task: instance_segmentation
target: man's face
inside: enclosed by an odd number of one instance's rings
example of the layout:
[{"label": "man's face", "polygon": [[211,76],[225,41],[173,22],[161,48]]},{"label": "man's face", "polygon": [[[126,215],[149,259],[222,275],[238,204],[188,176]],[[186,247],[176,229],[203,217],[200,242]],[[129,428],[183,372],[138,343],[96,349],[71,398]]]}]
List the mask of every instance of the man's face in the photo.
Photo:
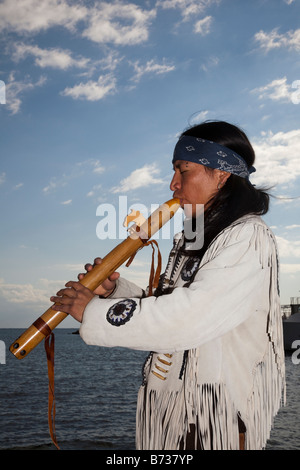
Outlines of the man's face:
[{"label": "man's face", "polygon": [[[226,180],[230,174],[224,175],[224,173],[219,170],[207,171],[203,165],[197,163],[184,161],[185,160],[177,160],[174,164],[174,174],[169,188],[174,192],[174,197],[179,198],[180,200],[181,207],[185,209],[185,215],[188,217],[194,217],[203,212],[203,208],[218,191],[218,184],[222,182],[222,178]],[[185,207],[185,205],[191,205]]]}]

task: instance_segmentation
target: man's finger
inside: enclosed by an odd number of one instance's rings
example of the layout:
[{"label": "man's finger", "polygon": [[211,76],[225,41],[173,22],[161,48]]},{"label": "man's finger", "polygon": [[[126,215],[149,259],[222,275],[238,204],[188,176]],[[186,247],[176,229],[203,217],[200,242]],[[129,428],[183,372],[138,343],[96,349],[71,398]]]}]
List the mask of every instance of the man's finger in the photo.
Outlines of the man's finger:
[{"label": "man's finger", "polygon": [[64,297],[58,296],[52,296],[50,299],[52,302],[57,303],[57,304],[62,306],[65,305],[73,304],[74,300],[74,298],[73,297],[63,296]]},{"label": "man's finger", "polygon": [[81,290],[83,290],[87,288],[80,283],[76,281],[70,281],[65,284],[65,286],[68,288],[72,288],[76,291]]},{"label": "man's finger", "polygon": [[67,289],[62,289],[56,293],[56,295],[61,297],[64,296],[70,297],[72,298],[76,296],[76,294],[75,290],[70,288],[65,288]]}]

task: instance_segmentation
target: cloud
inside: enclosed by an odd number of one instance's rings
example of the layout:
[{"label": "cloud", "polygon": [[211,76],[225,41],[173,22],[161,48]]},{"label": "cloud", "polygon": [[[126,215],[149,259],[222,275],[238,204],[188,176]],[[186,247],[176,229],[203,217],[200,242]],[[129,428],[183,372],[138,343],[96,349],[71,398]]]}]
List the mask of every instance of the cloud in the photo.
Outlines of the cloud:
[{"label": "cloud", "polygon": [[86,196],[88,197],[92,197],[96,195],[101,189],[102,191],[102,185],[100,184],[98,185],[94,185],[90,191],[88,192]]},{"label": "cloud", "polygon": [[282,237],[278,236],[276,236],[280,258],[291,258],[295,259],[296,258],[300,258],[300,241],[294,240],[288,240]]},{"label": "cloud", "polygon": [[300,29],[288,31],[287,33],[283,34],[278,33],[278,28],[274,28],[271,32],[266,32],[262,30],[255,34],[254,40],[259,44],[260,48],[268,52],[273,49],[286,48],[291,50],[300,51]]},{"label": "cloud", "polygon": [[294,225],[290,225],[285,227],[287,230],[291,230],[300,228],[300,225],[296,224],[292,224]]},{"label": "cloud", "polygon": [[54,26],[63,26],[72,31],[76,24],[87,17],[88,9],[80,3],[74,3],[70,4],[65,0],[4,0],[0,5],[0,30],[5,30],[14,31],[17,33],[36,33],[47,29]]},{"label": "cloud", "polygon": [[189,126],[195,125],[200,123],[206,120],[209,113],[209,111],[207,110],[202,110],[204,111],[197,112],[192,115],[189,120]]},{"label": "cloud", "polygon": [[48,67],[61,69],[62,70],[66,70],[72,67],[83,68],[89,67],[90,59],[85,58],[81,57],[81,58],[74,59],[71,52],[67,50],[62,50],[61,48],[43,49],[35,45],[27,45],[23,43],[19,43],[14,46],[14,51],[12,56],[13,60],[18,61],[25,58],[27,55],[31,55],[35,57],[35,64],[42,68]]},{"label": "cloud", "polygon": [[203,36],[209,34],[211,26],[212,21],[212,17],[210,16],[206,16],[206,17],[196,22],[194,26],[194,32],[202,35]]},{"label": "cloud", "polygon": [[[60,269],[61,271],[66,270],[72,272],[78,273],[83,271],[83,267],[82,263],[77,263],[79,264],[70,264],[56,265],[55,267]],[[60,286],[62,286],[63,282],[60,282]],[[46,280],[46,282],[50,282],[48,281]]]},{"label": "cloud", "polygon": [[106,75],[100,75],[98,80],[96,81],[91,80],[85,83],[81,83],[72,87],[68,87],[60,93],[64,96],[69,96],[75,99],[85,99],[89,101],[98,101],[102,99],[109,94],[114,94],[116,91],[116,79],[111,73]]},{"label": "cloud", "polygon": [[49,299],[50,295],[48,295],[47,291],[48,290],[34,287],[32,284],[24,284],[6,283],[4,279],[0,279],[0,296],[5,300],[11,303],[28,304],[45,304]]},{"label": "cloud", "polygon": [[204,72],[208,72],[208,70],[219,65],[220,60],[219,58],[215,56],[210,56],[212,57],[209,57],[205,64],[201,65],[201,67]]},{"label": "cloud", "polygon": [[137,61],[133,63],[132,64],[134,68],[135,74],[132,78],[133,81],[138,82],[144,75],[149,74],[160,75],[168,73],[175,70],[175,66],[172,65],[168,65],[164,63],[162,64],[154,63],[156,62],[152,59],[145,64],[147,65],[139,65],[139,61]]},{"label": "cloud", "polygon": [[85,5],[81,2],[69,2],[65,0],[4,0],[0,5],[0,31],[13,31],[19,34],[35,34],[55,26],[62,26],[71,31],[76,31],[76,27],[80,24],[82,36],[98,43],[112,43],[118,45],[129,45],[138,44],[147,40],[149,25],[156,14],[156,9],[146,10],[133,3],[109,2],[98,2],[90,7]]},{"label": "cloud", "polygon": [[280,265],[280,272],[284,274],[296,274],[300,273],[300,264],[286,264],[284,263]]},{"label": "cloud", "polygon": [[[54,0],[4,0],[0,5],[0,31],[7,31],[22,34],[33,35],[57,26],[63,27],[92,41],[100,44],[129,45],[135,45],[147,41],[149,37],[149,29],[152,21],[156,16],[158,7],[165,9],[179,9],[184,21],[188,21],[192,17],[201,13],[214,4],[218,4],[221,0],[161,0],[157,1],[154,8],[148,10],[136,4],[117,1],[101,1],[85,5],[82,1]],[[57,63],[65,64],[73,61],[68,54],[60,50],[44,52],[32,49],[31,53],[37,54],[36,62],[41,66],[46,63]],[[196,23],[195,31],[201,34],[207,34],[211,21],[211,17],[206,17]]]},{"label": "cloud", "polygon": [[93,173],[100,174],[101,174],[105,171],[105,167],[101,165],[100,161],[98,160],[90,160],[90,164],[92,165],[93,169]]},{"label": "cloud", "polygon": [[287,102],[291,102],[293,99],[293,94],[298,93],[294,91],[293,85],[289,85],[287,82],[287,77],[282,77],[284,78],[276,79],[264,86],[253,89],[250,93],[259,94],[259,99],[263,99],[268,98],[274,101],[279,101],[279,100]]},{"label": "cloud", "polygon": [[0,175],[0,185],[4,183],[6,180],[6,173],[4,172],[3,171]]},{"label": "cloud", "polygon": [[277,133],[267,132],[262,133],[261,137],[257,139],[253,139],[253,145],[256,155],[255,167],[258,171],[251,176],[251,180],[254,184],[261,185],[273,185],[291,183],[295,182],[300,175],[300,161],[299,157],[300,139],[300,129],[284,132]]},{"label": "cloud", "polygon": [[98,159],[94,159],[90,158],[92,159],[88,159],[81,162],[77,162],[76,165],[76,167],[74,170],[75,174],[77,174],[77,170],[75,169],[82,169],[82,171],[88,171],[92,168],[92,172],[98,174],[102,174],[105,170],[105,168]]},{"label": "cloud", "polygon": [[275,205],[282,205],[293,204],[293,206],[295,206],[295,202],[298,202],[299,204],[300,198],[300,197],[291,197],[290,195],[286,194],[281,194],[277,196],[274,202]]},{"label": "cloud", "polygon": [[61,205],[71,205],[72,201],[72,199],[71,199],[61,202]]},{"label": "cloud", "polygon": [[116,51],[108,51],[108,52],[104,58],[99,60],[99,66],[100,66],[102,70],[107,70],[111,72],[113,72],[124,58],[125,57],[120,57],[118,52]]},{"label": "cloud", "polygon": [[101,2],[91,9],[88,25],[84,30],[82,35],[95,42],[100,43],[112,43],[116,45],[133,45],[141,43],[148,39],[148,29],[150,21],[155,17],[156,13],[155,9],[151,10],[144,10],[137,5],[129,3],[123,4],[119,2],[109,3]]},{"label": "cloud", "polygon": [[164,184],[163,180],[157,177],[161,171],[157,167],[155,163],[150,165],[146,165],[139,169],[134,170],[129,176],[121,181],[119,186],[112,188],[112,193],[118,193],[131,191],[137,189],[141,187],[146,187],[155,184]]},{"label": "cloud", "polygon": [[182,17],[183,17],[183,21],[187,21],[194,16],[202,13],[208,8],[214,4],[220,3],[220,0],[158,0],[157,5],[164,9],[180,9]]},{"label": "cloud", "polygon": [[12,115],[17,114],[20,110],[22,102],[21,99],[22,95],[26,92],[32,90],[36,87],[43,86],[46,82],[46,78],[42,75],[37,82],[33,83],[28,79],[17,81],[19,80],[15,80],[15,75],[12,71],[9,76],[8,81],[6,85],[6,105],[8,109]]},{"label": "cloud", "polygon": [[61,187],[66,186],[67,183],[66,178],[67,178],[64,174],[63,177],[58,179],[58,178],[55,177],[51,178],[50,183],[49,181],[48,185],[43,188],[43,192],[46,194],[48,194]]},{"label": "cloud", "polygon": [[13,190],[18,190],[24,186],[24,183],[18,183],[20,184],[16,184],[13,188]]},{"label": "cloud", "polygon": [[[52,177],[47,185],[43,189],[44,194],[48,194],[60,188],[67,186],[69,182],[73,180],[82,177],[84,174],[92,172],[91,171],[97,175],[101,174],[105,171],[105,167],[101,164],[99,160],[95,159],[88,159],[77,163],[65,173],[58,177]],[[71,203],[71,200],[66,200],[68,201],[62,202],[62,204]]]}]

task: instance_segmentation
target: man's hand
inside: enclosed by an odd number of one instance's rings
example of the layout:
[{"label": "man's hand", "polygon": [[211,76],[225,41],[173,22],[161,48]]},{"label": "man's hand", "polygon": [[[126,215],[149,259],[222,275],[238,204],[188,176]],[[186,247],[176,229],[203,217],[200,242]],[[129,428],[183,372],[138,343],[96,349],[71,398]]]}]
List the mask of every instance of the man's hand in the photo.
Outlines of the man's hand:
[{"label": "man's hand", "polygon": [[[94,290],[94,295],[99,295],[105,297],[109,296],[114,290],[116,285],[116,281],[120,276],[119,272],[115,272],[99,286]],[[87,272],[91,271],[95,265],[97,265],[101,264],[102,260],[99,256],[94,261],[93,265],[88,263],[84,266]],[[85,277],[85,273],[81,273],[78,275],[78,279],[81,280]]]},{"label": "man's hand", "polygon": [[57,292],[56,296],[53,296],[49,299],[56,304],[58,304],[51,307],[53,310],[62,311],[74,317],[77,321],[82,322],[83,314],[86,307],[95,294],[87,288],[80,283],[74,281],[70,281],[65,284],[66,289],[62,289]]}]

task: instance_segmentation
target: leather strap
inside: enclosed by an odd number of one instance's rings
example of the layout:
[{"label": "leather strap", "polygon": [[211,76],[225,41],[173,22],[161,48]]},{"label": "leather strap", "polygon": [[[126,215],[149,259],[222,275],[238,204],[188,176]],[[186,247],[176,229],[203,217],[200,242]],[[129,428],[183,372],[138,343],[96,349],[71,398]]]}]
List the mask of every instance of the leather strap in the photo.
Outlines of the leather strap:
[{"label": "leather strap", "polygon": [[[148,246],[151,245],[152,249],[152,260],[149,281],[149,291],[148,296],[151,296],[153,292],[153,288],[157,288],[160,276],[162,263],[162,259],[158,244],[155,240],[144,241],[144,246]],[[154,268],[155,260],[155,249],[154,244],[157,248],[158,254],[157,252],[158,259],[156,271]],[[129,266],[132,262],[137,252],[131,256],[126,264],[126,267],[130,267]]]},{"label": "leather strap", "polygon": [[[151,296],[153,292],[153,288],[157,288],[158,286],[161,270],[162,260],[161,255],[158,244],[155,240],[151,240],[146,243],[146,246],[151,244],[152,250],[152,259],[150,275],[149,282],[149,294],[147,295]],[[157,252],[158,260],[156,270],[154,270],[155,254],[155,249],[154,245],[156,245],[158,253]]]},{"label": "leather strap", "polygon": [[57,442],[55,430],[55,405],[54,382],[54,349],[55,339],[52,331],[45,339],[45,349],[47,358],[48,374],[48,424],[49,428],[50,436],[55,446],[56,446],[59,451],[60,449]]}]

